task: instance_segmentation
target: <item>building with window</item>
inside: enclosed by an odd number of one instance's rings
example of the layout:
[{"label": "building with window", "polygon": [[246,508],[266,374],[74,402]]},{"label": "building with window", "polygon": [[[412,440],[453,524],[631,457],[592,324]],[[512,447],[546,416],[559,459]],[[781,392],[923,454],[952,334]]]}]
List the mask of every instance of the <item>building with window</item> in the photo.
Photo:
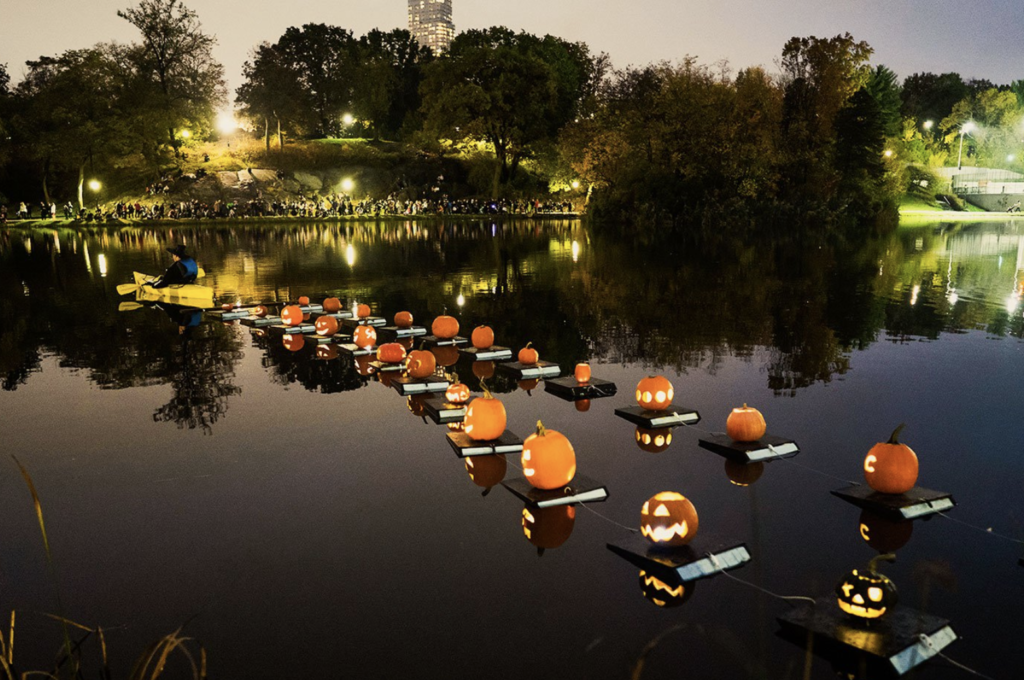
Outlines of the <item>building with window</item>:
[{"label": "building with window", "polygon": [[452,19],[452,0],[408,0],[408,10],[409,30],[419,43],[430,48],[436,55],[445,52],[449,47],[455,35],[455,29]]}]

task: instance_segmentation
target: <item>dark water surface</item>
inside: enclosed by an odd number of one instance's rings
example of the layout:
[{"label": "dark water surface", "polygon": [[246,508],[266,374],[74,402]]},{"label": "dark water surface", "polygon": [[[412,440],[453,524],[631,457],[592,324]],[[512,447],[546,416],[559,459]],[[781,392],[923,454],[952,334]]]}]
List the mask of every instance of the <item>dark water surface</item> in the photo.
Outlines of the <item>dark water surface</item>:
[{"label": "dark water surface", "polygon": [[[105,629],[114,665],[125,670],[148,643],[182,625],[207,648],[213,678],[830,678],[830,663],[777,636],[776,617],[794,605],[722,576],[697,583],[688,602],[661,609],[641,595],[637,569],[604,547],[629,531],[581,507],[565,543],[540,555],[521,530],[522,503],[500,485],[484,496],[444,440],[445,429],[410,413],[405,400],[343,359],[317,361],[309,348],[294,353],[244,327],[204,321],[185,343],[169,315],[151,307],[119,312],[115,287],[137,270],[156,273],[168,264],[164,247],[183,240],[199,255],[221,300],[266,301],[337,295],[348,305],[364,301],[385,317],[407,308],[426,323],[445,308],[459,316],[465,334],[480,322],[493,325],[499,342],[517,349],[529,340],[565,369],[589,359],[595,376],[617,382],[620,392],[581,411],[538,388],[528,393],[499,371],[491,382],[509,412],[509,428],[525,438],[538,419],[572,439],[581,472],[608,485],[610,499],[592,508],[613,521],[635,528],[643,501],[659,490],[678,490],[696,504],[702,531],[747,543],[754,560],[731,574],[780,595],[828,595],[842,576],[877,553],[860,535],[861,511],[828,494],[847,480],[860,481],[864,453],[900,423],[921,461],[921,485],[954,493],[958,506],[946,516],[918,522],[887,572],[910,607],[948,619],[960,638],[946,650],[950,657],[997,679],[1023,676],[1024,548],[958,522],[1024,539],[1024,343],[1024,228],[1016,224],[929,225],[854,244],[820,241],[680,243],[673,248],[623,244],[572,223],[231,227],[190,229],[0,232],[0,485],[0,620],[19,610],[16,656],[23,670],[47,667],[61,642],[59,627],[41,614],[58,608],[29,494],[9,453],[29,469],[41,495],[66,616]],[[701,411],[701,429],[722,430],[729,409],[746,401],[766,414],[770,432],[795,438],[803,450],[796,459],[768,464],[756,484],[733,485],[719,457],[698,447],[699,430],[678,429],[668,450],[651,454],[636,447],[633,425],[614,416],[640,378],[656,371],[671,377],[680,402]],[[932,659],[915,678],[968,678],[942,659]],[[473,367],[463,361],[454,368],[476,389]]]}]

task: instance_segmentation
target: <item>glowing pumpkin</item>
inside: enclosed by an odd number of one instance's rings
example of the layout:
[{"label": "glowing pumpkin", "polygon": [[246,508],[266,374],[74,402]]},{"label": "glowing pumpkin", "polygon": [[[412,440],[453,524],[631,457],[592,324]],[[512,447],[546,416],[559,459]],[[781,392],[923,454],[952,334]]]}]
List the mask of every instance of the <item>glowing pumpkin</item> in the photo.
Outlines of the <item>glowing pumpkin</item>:
[{"label": "glowing pumpkin", "polygon": [[283,346],[288,350],[292,352],[299,352],[305,345],[305,337],[300,334],[285,334],[282,339]]},{"label": "glowing pumpkin", "polygon": [[870,546],[880,553],[893,553],[908,544],[913,532],[913,521],[894,521],[877,515],[867,510],[863,510],[860,516],[858,529],[861,537]]},{"label": "glowing pumpkin", "polygon": [[290,305],[283,308],[281,315],[283,323],[288,326],[297,326],[303,322],[303,313],[300,307],[296,305]]},{"label": "glowing pumpkin", "polygon": [[756,482],[762,475],[764,471],[764,462],[759,462],[744,464],[728,460],[725,463],[725,471],[727,476],[732,484],[743,487],[748,486]]},{"label": "glowing pumpkin", "polygon": [[529,483],[538,489],[547,490],[559,488],[566,485],[574,478],[576,471],[576,457],[571,442],[559,432],[545,429],[541,421],[537,421],[537,431],[524,441],[521,457],[523,473]]},{"label": "glowing pumpkin", "polygon": [[406,356],[406,351],[402,346],[396,343],[386,343],[379,346],[377,350],[377,358],[379,362],[395,364],[402,362]]},{"label": "glowing pumpkin", "polygon": [[269,313],[269,308],[263,305],[259,305],[251,310],[251,315],[261,318],[265,318]]},{"label": "glowing pumpkin", "polygon": [[666,581],[641,569],[639,573],[639,584],[644,598],[659,607],[670,608],[682,605],[691,597],[694,589],[694,583],[684,583],[681,579],[666,577]]},{"label": "glowing pumpkin", "polygon": [[646,410],[657,411],[664,410],[670,406],[674,397],[674,389],[670,381],[662,376],[648,376],[639,381],[636,391],[636,398],[639,405]]},{"label": "glowing pumpkin", "polygon": [[459,350],[453,346],[437,346],[429,350],[434,354],[437,365],[445,367],[453,366],[459,360]]},{"label": "glowing pumpkin", "polygon": [[744,404],[742,408],[734,408],[727,418],[726,429],[727,435],[736,442],[752,442],[760,440],[766,432],[766,423],[761,413],[756,409]]},{"label": "glowing pumpkin", "polygon": [[655,453],[660,453],[668,449],[672,442],[672,432],[670,428],[666,428],[650,429],[638,426],[635,432],[635,438],[638,448],[646,452]]},{"label": "glowing pumpkin", "polygon": [[915,486],[919,472],[918,458],[912,449],[906,445],[898,442],[898,436],[905,425],[901,424],[892,434],[887,442],[877,444],[871,448],[864,461],[865,478],[869,486],[876,491],[887,494],[903,494]]},{"label": "glowing pumpkin", "polygon": [[496,366],[494,361],[479,361],[472,364],[472,373],[479,379],[489,379],[494,376]]},{"label": "glowing pumpkin", "polygon": [[322,337],[332,337],[338,332],[340,327],[337,319],[332,316],[319,316],[315,322],[316,334]]},{"label": "glowing pumpkin", "polygon": [[641,512],[641,534],[657,546],[676,547],[689,543],[697,533],[699,522],[697,513],[692,503],[681,494],[674,492],[660,492],[645,502]]},{"label": "glowing pumpkin", "polygon": [[589,383],[592,377],[590,365],[585,363],[581,363],[576,365],[574,372],[574,376],[578,383],[582,385]]},{"label": "glowing pumpkin", "polygon": [[536,349],[531,347],[532,342],[528,342],[526,346],[519,350],[517,357],[520,364],[527,365],[535,365],[539,360],[539,354]]},{"label": "glowing pumpkin", "polygon": [[459,330],[459,322],[453,317],[446,315],[440,315],[433,321],[431,329],[434,336],[440,339],[451,339],[457,337]]},{"label": "glowing pumpkin", "polygon": [[368,349],[373,348],[376,343],[377,335],[375,328],[371,326],[358,326],[353,333],[353,343],[363,349]]},{"label": "glowing pumpkin", "polygon": [[559,547],[570,537],[573,530],[576,512],[573,506],[557,506],[544,508],[528,505],[523,509],[522,524],[524,534],[530,543],[541,549],[551,549]]},{"label": "glowing pumpkin", "polygon": [[414,319],[412,314],[407,311],[400,311],[394,315],[394,325],[398,328],[408,329],[412,327]]},{"label": "glowing pumpkin", "polygon": [[472,331],[471,340],[473,347],[481,350],[488,349],[494,345],[494,332],[489,326],[479,326]]},{"label": "glowing pumpkin", "polygon": [[363,355],[355,358],[355,363],[358,374],[364,377],[370,376],[374,373],[375,368],[371,363],[374,357],[370,355]]},{"label": "glowing pumpkin", "polygon": [[319,344],[316,349],[316,358],[320,360],[333,360],[339,357],[338,347],[333,344]]},{"label": "glowing pumpkin", "polygon": [[591,399],[582,399],[580,400],[576,400],[574,404],[576,411],[581,413],[589,411],[591,406]]},{"label": "glowing pumpkin", "polygon": [[427,395],[419,394],[410,396],[407,399],[407,406],[410,412],[415,416],[422,418],[426,416],[426,413],[424,401],[427,397]]},{"label": "glowing pumpkin", "polygon": [[877,563],[882,560],[891,561],[895,560],[895,554],[878,555],[871,560],[867,569],[862,571],[856,569],[846,575],[838,584],[835,591],[839,607],[846,613],[858,618],[867,619],[875,619],[883,616],[898,603],[897,589],[892,581],[877,571]]},{"label": "glowing pumpkin", "polygon": [[339,298],[333,297],[329,297],[324,300],[322,304],[324,311],[331,313],[336,313],[342,310],[342,304]]},{"label": "glowing pumpkin", "polygon": [[435,373],[436,369],[436,359],[432,352],[425,350],[415,350],[409,353],[406,370],[411,377],[420,379],[429,377]]},{"label": "glowing pumpkin", "polygon": [[462,404],[468,401],[471,395],[470,390],[468,386],[458,381],[458,377],[456,374],[453,378],[453,383],[446,390],[445,395],[447,402],[454,404]]},{"label": "glowing pumpkin", "polygon": [[368,318],[371,314],[371,310],[368,304],[359,304],[357,307],[357,313],[356,311],[357,318],[362,319]]},{"label": "glowing pumpkin", "polygon": [[222,310],[227,311],[231,310],[235,307],[233,303],[223,303],[221,307]]},{"label": "glowing pumpkin", "polygon": [[484,441],[498,439],[504,432],[507,425],[507,415],[504,405],[490,393],[486,385],[482,385],[484,396],[473,399],[469,404],[464,421],[464,432],[475,441]]},{"label": "glowing pumpkin", "polygon": [[308,306],[310,303],[310,298],[307,296],[300,296],[298,299],[298,304],[301,306]]},{"label": "glowing pumpkin", "polygon": [[507,472],[507,462],[504,455],[496,454],[467,457],[465,461],[465,468],[474,484],[481,487],[490,488],[502,482]]}]

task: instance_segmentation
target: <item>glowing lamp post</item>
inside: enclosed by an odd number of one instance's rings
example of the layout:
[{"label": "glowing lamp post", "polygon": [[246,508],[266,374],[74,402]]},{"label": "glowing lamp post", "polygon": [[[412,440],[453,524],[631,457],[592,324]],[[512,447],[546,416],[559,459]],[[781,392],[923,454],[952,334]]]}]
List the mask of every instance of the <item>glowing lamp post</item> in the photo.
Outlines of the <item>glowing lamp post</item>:
[{"label": "glowing lamp post", "polygon": [[347,194],[351,194],[355,186],[354,181],[350,178],[346,178],[341,181],[340,186],[343,192]]},{"label": "glowing lamp post", "polygon": [[975,126],[973,122],[967,122],[961,127],[960,134],[960,141],[958,155],[958,170],[962,168],[962,158],[963,142],[965,134],[968,134],[974,130]]},{"label": "glowing lamp post", "polygon": [[93,192],[96,205],[97,209],[99,208],[98,197],[99,192],[102,188],[101,182],[95,179],[91,179],[88,183],[89,190]]}]

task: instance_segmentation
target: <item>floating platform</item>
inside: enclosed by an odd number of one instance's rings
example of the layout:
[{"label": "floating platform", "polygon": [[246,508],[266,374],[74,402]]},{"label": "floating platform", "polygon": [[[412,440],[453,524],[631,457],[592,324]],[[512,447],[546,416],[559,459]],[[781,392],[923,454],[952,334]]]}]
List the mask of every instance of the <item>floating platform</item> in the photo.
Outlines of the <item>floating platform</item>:
[{"label": "floating platform", "polygon": [[833,495],[856,506],[887,518],[898,520],[909,520],[927,516],[948,510],[955,506],[955,502],[951,494],[915,487],[903,494],[885,494],[877,492],[866,485],[855,484],[847,488],[830,491]]},{"label": "floating platform", "polygon": [[657,547],[638,532],[618,541],[608,543],[606,547],[614,553],[638,567],[654,574],[669,572],[684,583],[710,577],[722,572],[740,567],[752,559],[745,544],[723,540],[711,534],[698,533],[689,544],[675,548]]},{"label": "floating platform", "polygon": [[535,364],[527,365],[516,361],[500,364],[499,368],[513,373],[517,375],[519,379],[544,378],[558,377],[561,373],[560,365],[551,362],[539,361]]},{"label": "floating platform", "polygon": [[387,322],[383,317],[373,317],[373,316],[360,319],[353,318],[349,318],[342,320],[342,326],[353,330],[359,326],[371,326],[376,328],[385,326]]},{"label": "floating platform", "polygon": [[[815,604],[800,605],[778,617],[781,628],[780,636],[806,649],[811,635],[815,638],[813,652],[829,661],[840,670],[847,669],[858,677],[899,677],[931,658],[958,638],[949,621],[902,605],[897,605],[884,617],[863,622],[843,612],[839,607],[835,596],[816,598]],[[867,676],[861,669],[866,665]]]},{"label": "floating platform", "polygon": [[332,317],[336,319],[340,322],[344,321],[352,317],[352,313],[346,310],[342,310],[338,312],[315,312],[310,314],[310,318],[314,321],[321,317]]},{"label": "floating platform", "polygon": [[401,362],[397,363],[389,363],[376,360],[370,362],[369,365],[373,367],[378,372],[393,372],[405,370],[405,364]]},{"label": "floating platform", "polygon": [[269,315],[265,317],[250,316],[240,319],[240,324],[247,327],[254,327],[256,328],[283,324],[283,320],[278,316],[271,316]]},{"label": "floating platform", "polygon": [[234,308],[230,310],[209,310],[205,312],[210,318],[225,322],[241,319],[252,316],[252,307],[248,308]]},{"label": "floating platform", "polygon": [[572,481],[564,487],[552,490],[542,490],[534,487],[523,477],[501,482],[503,486],[516,496],[528,504],[541,508],[593,502],[602,502],[608,498],[609,494],[605,486],[583,475],[576,474]]},{"label": "floating platform", "polygon": [[701,418],[697,411],[672,404],[664,410],[658,411],[652,411],[636,406],[615,409],[615,415],[633,423],[649,429],[696,424]]},{"label": "floating platform", "polygon": [[322,304],[311,304],[309,305],[299,305],[300,309],[303,314],[309,314],[317,312],[324,312]]},{"label": "floating platform", "polygon": [[315,324],[304,323],[293,326],[289,326],[284,324],[272,325],[267,328],[268,333],[273,336],[280,336],[288,334],[294,335],[299,334],[303,335],[314,334],[316,330]]},{"label": "floating platform", "polygon": [[460,458],[493,454],[521,453],[523,446],[523,440],[510,431],[506,430],[497,440],[475,441],[463,432],[450,432],[446,434],[447,441]]},{"label": "floating platform", "polygon": [[458,336],[448,339],[440,339],[433,335],[425,335],[422,339],[424,343],[427,347],[440,346],[458,346],[466,344],[469,341],[464,337]]},{"label": "floating platform", "polygon": [[455,422],[460,422],[464,420],[467,408],[467,404],[453,404],[447,401],[443,396],[437,394],[433,394],[425,398],[421,402],[426,413],[436,424],[445,424]]},{"label": "floating platform", "polygon": [[407,328],[400,328],[396,326],[385,326],[377,328],[378,337],[380,340],[388,342],[400,339],[415,337],[425,336],[427,332],[426,328],[419,326],[414,326]]},{"label": "floating platform", "polygon": [[405,375],[401,375],[395,377],[391,382],[392,386],[403,396],[406,396],[431,392],[442,392],[446,390],[450,384],[447,379],[437,376],[433,376],[426,378],[415,378]]},{"label": "floating platform", "polygon": [[712,435],[697,441],[700,447],[739,463],[749,463],[764,462],[777,459],[793,457],[799,453],[799,449],[795,441],[777,436],[766,435],[756,442],[737,442],[725,435]]},{"label": "floating platform", "polygon": [[592,378],[587,384],[580,384],[573,375],[545,380],[544,389],[553,395],[568,401],[576,401],[586,399],[594,399],[616,395],[617,387],[613,382]]},{"label": "floating platform", "polygon": [[480,349],[473,347],[464,347],[460,348],[460,353],[465,356],[469,357],[472,361],[505,361],[512,358],[512,352],[510,348],[498,346],[493,346],[486,349]]},{"label": "floating platform", "polygon": [[340,342],[337,343],[339,350],[355,357],[362,357],[375,355],[376,351],[376,347],[368,348],[364,349],[353,343],[349,342]]}]

